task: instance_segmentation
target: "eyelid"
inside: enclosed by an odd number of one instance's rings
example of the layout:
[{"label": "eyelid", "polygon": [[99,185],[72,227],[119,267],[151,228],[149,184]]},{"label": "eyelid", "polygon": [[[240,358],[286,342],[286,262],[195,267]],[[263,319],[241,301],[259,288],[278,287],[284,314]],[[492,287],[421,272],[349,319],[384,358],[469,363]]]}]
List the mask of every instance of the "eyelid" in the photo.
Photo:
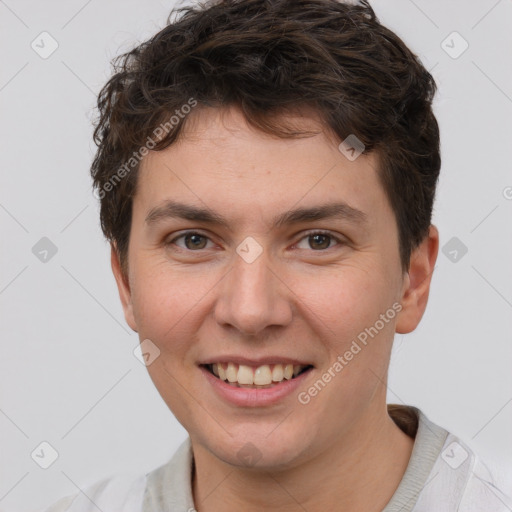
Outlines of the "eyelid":
[{"label": "eyelid", "polygon": [[[317,229],[312,229],[303,233],[302,235],[294,245],[296,245],[309,236],[319,234],[328,236],[337,242],[337,245],[346,245],[347,241],[340,237],[327,230]],[[190,234],[196,234],[201,236],[213,242],[208,234],[200,230],[188,229],[190,230],[185,230],[173,237],[172,240],[165,242],[165,246],[166,245],[174,244],[176,240]],[[178,246],[178,248],[188,252],[199,252],[205,249],[200,249],[196,251],[191,250],[182,248]],[[313,252],[321,253],[333,248],[335,246],[325,249],[316,251],[310,250]]]}]

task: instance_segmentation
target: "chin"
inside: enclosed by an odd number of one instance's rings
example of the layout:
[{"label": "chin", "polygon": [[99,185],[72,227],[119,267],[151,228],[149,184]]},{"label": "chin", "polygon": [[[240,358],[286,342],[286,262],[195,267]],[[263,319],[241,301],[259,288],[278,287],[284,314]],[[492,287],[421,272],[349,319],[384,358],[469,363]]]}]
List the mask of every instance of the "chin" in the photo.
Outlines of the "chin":
[{"label": "chin", "polygon": [[[223,439],[213,442],[209,438],[206,445],[212,454],[226,463],[241,468],[251,468],[265,470],[274,470],[288,469],[298,464],[308,446],[303,432],[299,432],[298,435],[290,435],[289,428],[282,427],[281,435],[277,435],[274,423],[273,427],[262,430],[258,425],[253,425],[249,428],[241,428],[239,433],[231,437],[227,434]],[[269,436],[268,432],[272,432]]]}]

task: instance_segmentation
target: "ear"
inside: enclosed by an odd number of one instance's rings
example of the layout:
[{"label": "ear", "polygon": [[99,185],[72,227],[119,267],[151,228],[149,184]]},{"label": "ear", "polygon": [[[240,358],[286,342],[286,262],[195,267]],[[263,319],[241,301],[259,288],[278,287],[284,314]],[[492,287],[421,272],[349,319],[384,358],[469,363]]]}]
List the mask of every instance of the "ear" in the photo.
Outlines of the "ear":
[{"label": "ear", "polygon": [[439,234],[437,228],[431,224],[428,234],[416,249],[412,252],[410,262],[408,273],[405,275],[401,301],[402,309],[397,317],[396,328],[396,332],[402,334],[412,332],[418,325],[423,315],[427,305],[432,275],[438,254],[439,242]]},{"label": "ear", "polygon": [[122,271],[118,252],[114,244],[111,242],[111,266],[117,284],[118,290],[124,313],[125,319],[129,326],[133,331],[138,332],[133,312],[132,298],[128,278]]}]

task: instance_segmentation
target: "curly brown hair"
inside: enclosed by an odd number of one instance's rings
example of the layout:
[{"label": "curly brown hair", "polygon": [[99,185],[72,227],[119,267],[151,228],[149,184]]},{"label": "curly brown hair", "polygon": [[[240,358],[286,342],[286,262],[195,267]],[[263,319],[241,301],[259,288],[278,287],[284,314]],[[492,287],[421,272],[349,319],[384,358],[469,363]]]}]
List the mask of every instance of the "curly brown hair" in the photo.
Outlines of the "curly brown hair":
[{"label": "curly brown hair", "polygon": [[[379,164],[378,175],[396,217],[402,268],[407,271],[412,250],[424,239],[430,226],[435,191],[441,165],[438,124],[431,108],[436,86],[432,76],[398,36],[381,24],[368,2],[348,3],[332,0],[216,0],[172,10],[168,18],[166,27],[148,40],[112,61],[113,74],[98,95],[99,116],[95,123],[94,140],[98,147],[91,169],[94,191],[100,199],[100,216],[103,233],[118,251],[123,273],[127,275],[129,234],[140,159],[151,138],[153,151],[164,149],[177,140],[187,120],[183,105],[218,107],[237,106],[251,126],[280,137],[297,137],[304,133],[284,125],[282,114],[304,107],[315,110],[327,129],[341,140],[352,134],[363,142],[365,154],[375,150]],[[151,134],[161,135],[155,144]],[[167,127],[163,132],[158,130],[164,123]]]}]

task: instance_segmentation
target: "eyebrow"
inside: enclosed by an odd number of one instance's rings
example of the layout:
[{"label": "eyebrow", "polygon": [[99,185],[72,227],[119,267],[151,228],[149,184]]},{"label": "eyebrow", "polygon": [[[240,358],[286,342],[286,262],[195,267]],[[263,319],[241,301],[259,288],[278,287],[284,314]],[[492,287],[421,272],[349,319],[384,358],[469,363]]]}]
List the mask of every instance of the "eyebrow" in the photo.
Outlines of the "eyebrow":
[{"label": "eyebrow", "polygon": [[[294,224],[306,222],[312,222],[326,219],[339,218],[355,224],[363,225],[367,223],[368,219],[366,214],[362,211],[354,208],[343,202],[336,202],[305,208],[299,208],[285,212],[274,217],[271,223],[273,228]],[[156,224],[165,219],[177,218],[206,223],[213,225],[219,225],[229,229],[230,226],[228,220],[218,213],[208,209],[190,205],[171,200],[166,200],[160,205],[150,210],[146,216],[145,223],[149,226]]]}]

